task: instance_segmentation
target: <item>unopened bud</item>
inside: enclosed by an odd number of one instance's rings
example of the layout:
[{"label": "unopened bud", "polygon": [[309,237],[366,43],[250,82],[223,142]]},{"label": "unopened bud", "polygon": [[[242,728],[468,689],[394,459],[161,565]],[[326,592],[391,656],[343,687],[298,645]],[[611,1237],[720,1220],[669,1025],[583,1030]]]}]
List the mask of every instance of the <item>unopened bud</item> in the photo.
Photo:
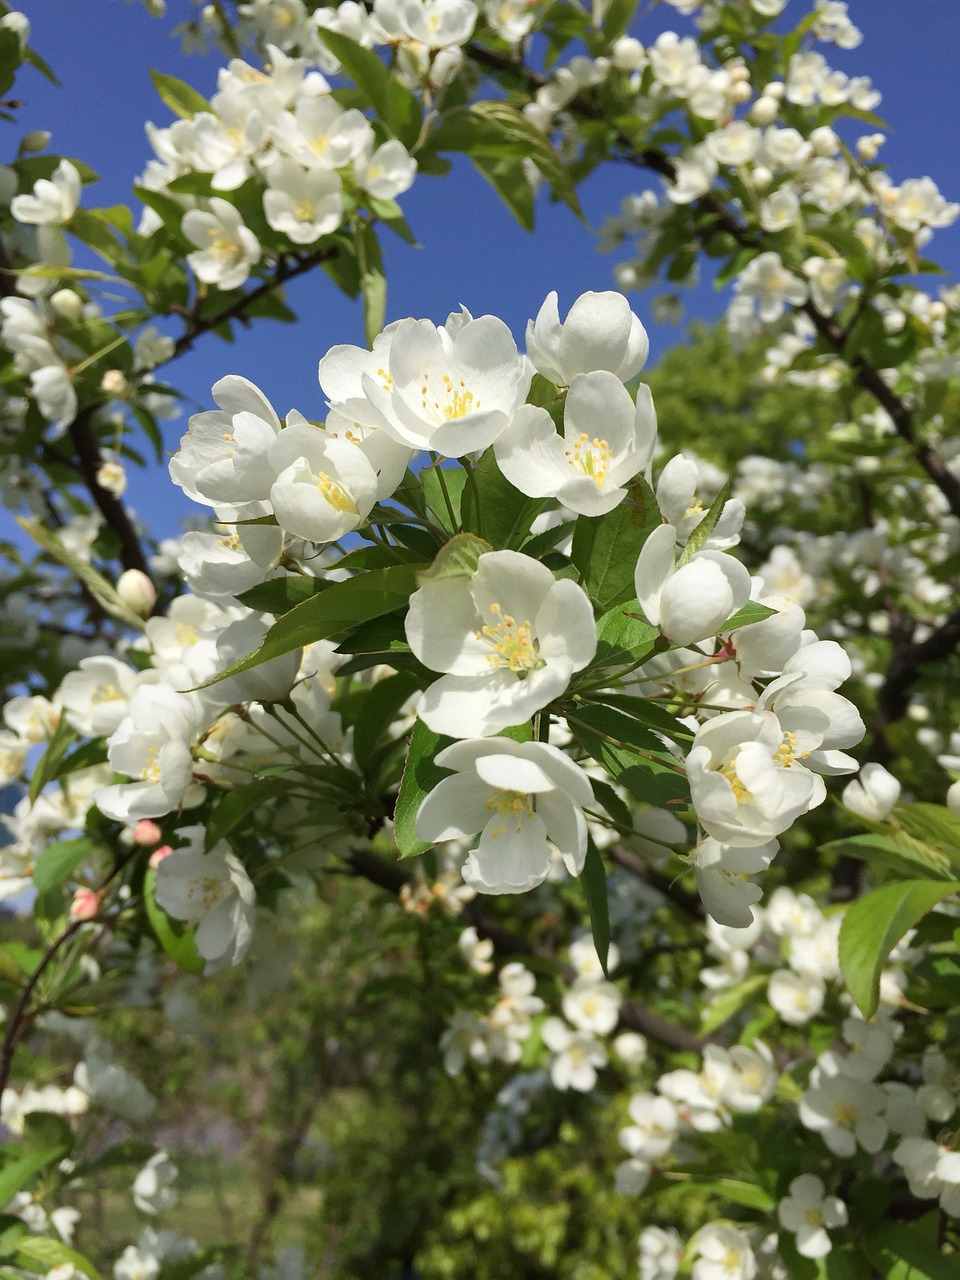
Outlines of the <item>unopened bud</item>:
[{"label": "unopened bud", "polygon": [[24,137],[21,142],[21,151],[25,153],[30,152],[43,152],[49,144],[51,139],[51,135],[50,131],[44,130],[31,130]]},{"label": "unopened bud", "polygon": [[449,85],[461,72],[464,61],[464,56],[459,46],[450,46],[439,51],[432,62],[429,75],[430,84],[435,88],[440,88]]},{"label": "unopened bud", "polygon": [[55,292],[50,299],[50,304],[56,313],[67,320],[77,321],[82,318],[84,307],[83,299],[72,289],[64,288]]},{"label": "unopened bud", "polygon": [[758,164],[753,171],[752,177],[755,187],[759,190],[764,190],[772,183],[774,175],[771,170],[764,166]]},{"label": "unopened bud", "polygon": [[748,115],[752,122],[758,125],[764,126],[773,122],[776,118],[780,108],[778,100],[765,94],[758,98],[753,104]]},{"label": "unopened bud", "polygon": [[763,95],[773,98],[778,101],[783,98],[785,91],[785,87],[782,82],[774,81],[764,87],[762,91]]},{"label": "unopened bud", "polygon": [[856,147],[859,157],[866,162],[870,162],[875,159],[880,148],[886,140],[884,135],[880,133],[876,133],[869,135],[864,135],[857,140]]},{"label": "unopened bud", "polygon": [[839,149],[839,139],[833,130],[826,126],[822,126],[813,130],[809,137],[809,141],[816,155],[820,157],[835,156]]},{"label": "unopened bud", "polygon": [[752,91],[748,82],[743,80],[736,80],[731,86],[728,96],[731,101],[736,104],[741,104],[749,101],[752,96]]},{"label": "unopened bud", "polygon": [[156,603],[157,593],[153,583],[149,577],[140,570],[133,568],[125,571],[117,581],[117,592],[124,603],[141,617],[149,617]]},{"label": "unopened bud", "polygon": [[95,918],[99,911],[101,898],[101,893],[87,888],[78,888],[74,893],[69,909],[70,918],[75,921],[89,921]]},{"label": "unopened bud", "polygon": [[29,19],[22,13],[18,11],[10,11],[0,18],[0,28],[5,28],[14,31],[22,49],[28,43],[31,29]]},{"label": "unopened bud", "polygon": [[162,835],[161,830],[157,824],[151,820],[146,818],[138,821],[134,827],[132,833],[133,844],[143,847],[151,847],[159,844]]},{"label": "unopened bud", "polygon": [[125,469],[120,463],[112,461],[103,462],[97,472],[96,479],[101,488],[105,489],[116,497],[120,497],[126,489],[127,481]]},{"label": "unopened bud", "polygon": [[112,369],[105,372],[101,381],[101,389],[110,396],[121,398],[127,394],[129,385],[125,376],[120,370]]},{"label": "unopened bud", "polygon": [[172,847],[168,845],[163,845],[154,850],[149,859],[149,867],[153,869],[157,868],[163,860],[173,852]]}]

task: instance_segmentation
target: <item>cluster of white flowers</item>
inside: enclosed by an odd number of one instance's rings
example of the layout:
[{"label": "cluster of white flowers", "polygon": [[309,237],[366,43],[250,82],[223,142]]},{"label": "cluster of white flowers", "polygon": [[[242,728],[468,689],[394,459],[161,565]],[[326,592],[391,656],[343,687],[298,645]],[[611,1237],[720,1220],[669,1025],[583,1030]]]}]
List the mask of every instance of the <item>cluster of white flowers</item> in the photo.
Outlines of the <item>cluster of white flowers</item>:
[{"label": "cluster of white flowers", "polygon": [[[417,167],[399,140],[392,139],[378,146],[371,123],[358,110],[339,107],[324,77],[303,58],[288,58],[281,49],[270,45],[268,66],[263,72],[236,58],[222,71],[209,109],[162,129],[148,125],[148,135],[157,155],[140,179],[144,188],[177,200],[185,209],[182,234],[198,248],[186,258],[200,282],[228,290],[242,285],[262,255],[262,246],[226,195],[212,194],[198,204],[196,197],[176,195],[169,186],[189,174],[209,174],[212,193],[231,193],[256,174],[263,182],[262,209],[268,225],[298,247],[310,245],[338,228],[344,218],[343,181],[346,176],[373,199],[390,199],[410,188]],[[150,234],[163,223],[159,215],[149,207],[141,220],[140,232]]]}]

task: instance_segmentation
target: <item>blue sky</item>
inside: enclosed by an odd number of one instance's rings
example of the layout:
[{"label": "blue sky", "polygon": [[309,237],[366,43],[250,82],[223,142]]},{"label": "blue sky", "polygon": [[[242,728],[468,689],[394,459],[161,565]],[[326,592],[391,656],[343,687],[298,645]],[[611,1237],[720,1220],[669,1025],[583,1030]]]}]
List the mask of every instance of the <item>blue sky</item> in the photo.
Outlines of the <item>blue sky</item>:
[{"label": "blue sky", "polygon": [[[400,201],[422,248],[413,250],[384,231],[388,284],[388,320],[414,314],[439,321],[462,303],[476,315],[491,312],[504,318],[521,341],[525,324],[552,288],[560,293],[561,312],[583,290],[612,288],[612,258],[597,253],[595,230],[626,194],[640,189],[635,171],[611,168],[593,177],[580,191],[587,227],[565,208],[540,200],[536,234],[523,233],[481,177],[464,161],[446,178],[422,178]],[[28,68],[16,88],[25,105],[18,113],[18,126],[52,131],[51,150],[85,159],[102,177],[84,196],[86,205],[128,202],[131,183],[151,154],[142,128],[146,119],[165,126],[171,115],[155,95],[148,73],[151,67],[185,78],[207,96],[214,90],[219,57],[184,57],[169,31],[195,11],[186,0],[169,0],[166,19],[150,19],[139,5],[118,0],[22,0],[19,7],[32,21],[32,45],[47,59],[62,82],[58,89]],[[884,97],[878,111],[891,127],[882,155],[895,181],[929,174],[948,199],[960,199],[960,97],[956,85],[960,38],[956,0],[849,0],[850,15],[865,37],[856,51],[826,50],[830,62],[850,74],[869,74]],[[260,324],[229,346],[210,336],[168,370],[171,381],[206,408],[211,384],[227,373],[241,373],[262,387],[281,414],[294,405],[310,417],[324,416],[315,370],[319,359],[335,342],[363,343],[361,311],[319,274],[295,283],[288,296],[302,320],[297,327]],[[175,517],[199,513],[165,478],[131,476],[130,498],[152,527],[173,533]],[[956,279],[960,274],[960,224],[937,234],[930,251]],[[660,3],[634,29],[646,43],[667,27],[685,32],[689,22]],[[708,281],[685,294],[689,314],[712,318],[721,313],[725,300]],[[649,326],[653,360],[681,337],[680,331]],[[649,300],[633,294],[633,307],[647,324]],[[789,0],[786,19],[806,12],[805,0]],[[186,423],[169,424],[169,448],[174,448]]]}]

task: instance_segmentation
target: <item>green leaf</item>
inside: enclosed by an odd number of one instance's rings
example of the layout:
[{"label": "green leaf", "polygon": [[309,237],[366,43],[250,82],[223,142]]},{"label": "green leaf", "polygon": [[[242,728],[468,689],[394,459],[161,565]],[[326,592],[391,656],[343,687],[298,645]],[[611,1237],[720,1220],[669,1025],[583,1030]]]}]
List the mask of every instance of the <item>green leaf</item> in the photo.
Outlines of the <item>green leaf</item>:
[{"label": "green leaf", "polygon": [[185,119],[192,119],[198,112],[210,112],[210,105],[198,92],[189,85],[175,77],[152,69],[150,73],[155,89],[162,101],[177,115]]},{"label": "green leaf", "polygon": [[610,927],[608,906],[606,873],[602,858],[592,839],[588,837],[587,851],[583,869],[579,878],[587,903],[595,948],[605,977],[608,976],[607,965],[610,942]]},{"label": "green leaf", "polygon": [[777,610],[751,600],[724,622],[718,629],[718,634],[725,633],[763,621],[775,614]]},{"label": "green leaf", "polygon": [[601,617],[597,625],[598,641],[597,660],[600,664],[621,663],[643,657],[651,651],[660,634],[658,629],[643,618],[641,607],[635,598],[611,609]]},{"label": "green leaf", "polygon": [[473,469],[472,476],[468,475],[461,494],[460,517],[462,529],[476,533],[499,549],[516,547],[529,530],[530,525],[543,503],[532,501],[518,491],[501,473],[492,449],[487,449]]},{"label": "green leaf", "polygon": [[33,1152],[40,1151],[59,1150],[68,1155],[72,1151],[74,1144],[74,1136],[69,1123],[63,1116],[51,1112],[37,1111],[26,1114],[24,1118],[24,1128],[23,1139],[25,1150]]},{"label": "green leaf", "polygon": [[703,548],[721,516],[724,507],[730,495],[730,482],[728,479],[722,486],[717,496],[705,514],[692,531],[682,552],[677,562],[678,568],[687,563],[695,553]]},{"label": "green leaf", "polygon": [[155,900],[157,869],[148,868],[144,881],[144,903],[147,916],[156,938],[166,955],[181,969],[192,974],[200,974],[205,970],[205,960],[198,954],[193,930],[186,927],[182,922],[171,919]]},{"label": "green leaf", "polygon": [[754,974],[742,982],[720,993],[705,1007],[702,1013],[700,1030],[703,1035],[711,1034],[742,1009],[752,996],[765,988],[769,977],[764,974]]},{"label": "green leaf", "polygon": [[605,707],[578,705],[566,713],[571,730],[586,752],[609,771],[613,778],[639,799],[654,806],[662,806],[678,800],[689,801],[689,789],[684,768],[654,734],[620,711]]},{"label": "green leaf", "polygon": [[303,601],[321,593],[329,587],[330,583],[325,580],[297,574],[289,574],[254,586],[237,596],[237,600],[250,609],[281,616]]},{"label": "green leaf", "polygon": [[363,302],[365,338],[370,348],[384,326],[386,310],[387,284],[380,247],[375,233],[371,227],[362,221],[357,224],[356,234],[357,257],[360,273],[360,289]]},{"label": "green leaf", "polygon": [[396,842],[402,858],[417,856],[432,847],[431,843],[420,840],[416,834],[416,815],[423,800],[449,772],[435,764],[435,757],[442,744],[447,741],[431,731],[418,718],[412,734],[394,814],[394,829]]},{"label": "green leaf", "polygon": [[511,157],[492,158],[472,154],[470,159],[476,169],[490,184],[499,195],[522,228],[529,232],[533,232],[535,223],[534,204],[534,193],[522,161]]},{"label": "green leaf", "polygon": [[66,881],[77,865],[92,854],[94,849],[93,843],[88,837],[60,840],[47,845],[37,860],[33,872],[33,880],[37,893],[42,894]]},{"label": "green leaf", "polygon": [[34,769],[30,782],[28,792],[31,803],[35,803],[46,784],[58,776],[58,768],[69,747],[76,741],[77,734],[68,723],[66,717],[62,717]]},{"label": "green leaf", "polygon": [[366,692],[359,712],[354,723],[353,748],[355,758],[361,769],[365,769],[373,753],[402,706],[418,687],[417,682],[409,673],[401,672],[379,681]]},{"label": "green leaf", "polygon": [[880,975],[890,953],[905,933],[939,902],[960,891],[960,881],[909,880],[886,886],[859,899],[847,909],[840,932],[839,943],[840,965],[849,991],[866,1019],[872,1017],[878,1006]]},{"label": "green leaf", "polygon": [[889,835],[872,834],[849,837],[831,842],[821,847],[822,852],[839,857],[850,857],[889,868],[905,878],[920,876],[927,879],[933,876],[947,880],[951,878],[951,866],[948,858],[937,850],[900,832]]},{"label": "green leaf", "polygon": [[604,612],[634,596],[634,574],[639,553],[648,535],[663,522],[655,497],[647,482],[638,476],[629,484],[627,497],[611,512],[601,520],[580,517],[576,522],[571,557],[581,576],[581,584]]},{"label": "green leaf", "polygon": [[899,1223],[890,1223],[864,1235],[861,1241],[862,1250],[884,1280],[957,1280],[957,1255],[946,1256],[937,1245],[934,1239],[927,1238],[916,1226]]},{"label": "green leaf", "polygon": [[[465,111],[473,131],[474,139],[469,149],[472,158],[476,157],[492,130],[494,137],[493,147],[513,147],[521,157],[532,160],[556,195],[562,200],[581,218],[582,214],[570,174],[546,135],[530,121],[515,107],[501,99],[476,102]],[[444,149],[442,142],[438,149]]]},{"label": "green leaf", "polygon": [[5,1204],[32,1178],[40,1171],[49,1165],[56,1163],[66,1155],[70,1148],[59,1144],[40,1150],[28,1151],[5,1165],[0,1172],[0,1204]]},{"label": "green leaf", "polygon": [[[420,481],[428,508],[436,517],[445,530],[450,533],[457,533],[456,518],[459,511],[462,491],[466,481],[466,474],[463,468],[459,466],[442,468],[442,480],[440,475],[441,469],[434,465],[423,469],[420,474]],[[447,497],[453,512],[452,518],[448,507]]]},{"label": "green leaf", "polygon": [[47,554],[74,574],[83,584],[106,613],[127,625],[140,631],[144,630],[144,620],[130,609],[120,597],[115,587],[110,583],[79,555],[68,549],[58,536],[43,526],[37,519],[17,517],[17,522]]},{"label": "green leaf", "polygon": [[318,35],[340,62],[344,70],[364,93],[388,130],[409,148],[415,144],[420,133],[422,115],[420,105],[412,93],[405,88],[377,55],[346,36],[325,28],[318,28]]},{"label": "green leaf", "polygon": [[17,1241],[16,1261],[20,1264],[36,1271],[38,1263],[46,1272],[61,1264],[70,1263],[79,1272],[91,1280],[102,1280],[101,1275],[87,1259],[58,1239],[36,1235],[30,1235]]},{"label": "green leaf", "polygon": [[287,785],[280,779],[245,783],[236,789],[224,793],[216,800],[206,824],[204,850],[208,851],[246,818],[285,790]]},{"label": "green leaf", "polygon": [[439,552],[428,569],[420,571],[416,576],[419,586],[451,578],[470,577],[476,572],[480,555],[494,550],[491,544],[472,533],[460,533],[451,538]]},{"label": "green leaf", "polygon": [[412,566],[398,565],[332,584],[325,591],[300,603],[282,617],[269,629],[263,642],[255,652],[236,662],[202,687],[206,687],[321,639],[329,638],[355,624],[391,611],[406,603],[416,586],[416,574]]}]

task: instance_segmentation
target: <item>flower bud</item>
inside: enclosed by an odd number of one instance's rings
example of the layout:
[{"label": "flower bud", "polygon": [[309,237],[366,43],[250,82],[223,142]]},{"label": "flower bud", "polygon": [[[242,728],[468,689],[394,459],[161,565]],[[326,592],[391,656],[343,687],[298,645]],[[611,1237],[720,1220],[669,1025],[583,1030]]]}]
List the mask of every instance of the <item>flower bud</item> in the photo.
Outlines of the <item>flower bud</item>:
[{"label": "flower bud", "polygon": [[783,83],[775,80],[763,88],[762,92],[764,96],[770,97],[778,101],[783,98],[785,91],[785,87]]},{"label": "flower bud", "polygon": [[84,300],[72,289],[64,288],[55,292],[50,299],[50,303],[54,311],[63,318],[72,321],[77,321],[82,318],[84,307]]},{"label": "flower bud", "polygon": [[130,387],[125,376],[120,370],[110,369],[104,373],[101,383],[101,389],[109,395],[118,398],[124,397]]},{"label": "flower bud", "polygon": [[22,152],[40,152],[46,149],[50,142],[51,134],[49,130],[32,130],[23,137],[20,146]]},{"label": "flower bud", "polygon": [[162,835],[161,830],[157,824],[151,820],[145,818],[138,821],[132,831],[132,837],[133,843],[141,847],[151,847],[159,844]]},{"label": "flower bud", "polygon": [[752,91],[748,82],[741,80],[735,80],[730,89],[728,96],[733,103],[740,104],[747,102],[752,96]]},{"label": "flower bud", "polygon": [[156,848],[149,858],[149,867],[155,869],[159,866],[161,862],[173,852],[172,846],[167,845],[163,845]]},{"label": "flower bud", "polygon": [[756,166],[752,174],[754,185],[758,190],[762,190],[769,186],[773,180],[773,174],[766,166]]},{"label": "flower bud", "polygon": [[78,888],[74,893],[69,909],[70,918],[75,921],[89,921],[95,918],[100,908],[101,894],[88,888]]},{"label": "flower bud", "polygon": [[139,569],[128,569],[120,577],[117,583],[117,592],[124,603],[141,617],[148,617],[156,604],[157,596],[156,588],[149,577]]},{"label": "flower bud", "polygon": [[813,130],[809,137],[809,141],[816,155],[822,157],[835,156],[839,148],[839,140],[833,130],[826,126],[822,126]]},{"label": "flower bud", "polygon": [[859,138],[856,143],[856,149],[860,158],[866,162],[870,162],[875,159],[881,146],[885,141],[885,135],[878,133],[866,135]]},{"label": "flower bud", "polygon": [[97,472],[96,479],[101,488],[105,489],[116,497],[120,497],[124,493],[127,483],[126,472],[122,465],[115,461],[104,461]]},{"label": "flower bud", "polygon": [[0,27],[12,30],[17,36],[21,49],[25,47],[29,39],[31,27],[29,19],[22,13],[18,11],[10,11],[0,18]]},{"label": "flower bud", "polygon": [[429,77],[430,84],[435,88],[440,88],[449,85],[461,72],[464,61],[462,50],[457,46],[450,46],[439,51],[433,60],[430,70]]},{"label": "flower bud", "polygon": [[779,111],[779,102],[774,98],[765,94],[758,98],[750,109],[749,116],[751,121],[758,125],[764,126],[773,122]]}]

